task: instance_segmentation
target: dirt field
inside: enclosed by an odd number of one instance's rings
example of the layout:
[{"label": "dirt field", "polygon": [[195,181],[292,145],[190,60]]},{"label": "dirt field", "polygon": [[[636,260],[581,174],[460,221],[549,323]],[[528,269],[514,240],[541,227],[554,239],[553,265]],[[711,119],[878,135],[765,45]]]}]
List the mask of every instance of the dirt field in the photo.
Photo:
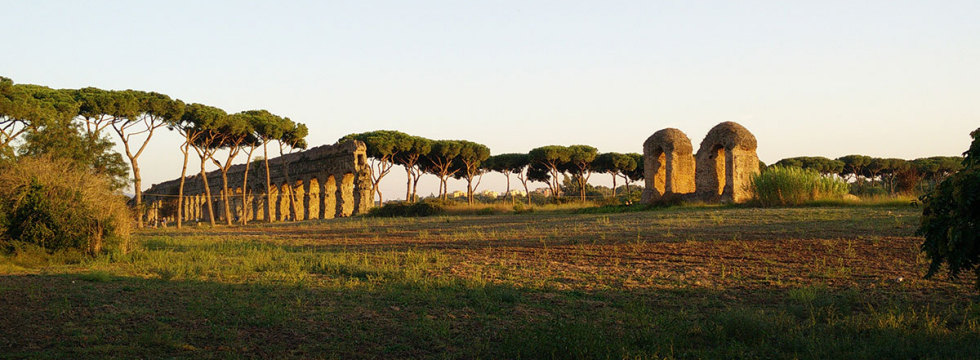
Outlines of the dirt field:
[{"label": "dirt field", "polygon": [[980,308],[970,279],[922,279],[928,262],[918,250],[921,239],[913,235],[921,210],[909,207],[830,207],[773,209],[700,207],[614,214],[545,213],[417,218],[362,218],[239,227],[148,230],[138,235],[138,248],[129,253],[64,265],[25,255],[0,259],[0,358],[132,357],[235,358],[646,358],[980,358]]}]

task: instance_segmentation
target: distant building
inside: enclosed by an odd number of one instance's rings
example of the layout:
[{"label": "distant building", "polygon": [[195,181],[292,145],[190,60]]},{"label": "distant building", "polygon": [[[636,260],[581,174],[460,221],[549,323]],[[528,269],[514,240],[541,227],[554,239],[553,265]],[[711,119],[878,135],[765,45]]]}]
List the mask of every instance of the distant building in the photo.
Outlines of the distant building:
[{"label": "distant building", "polygon": [[526,192],[522,190],[512,189],[514,190],[509,190],[511,191],[507,193],[508,195],[513,197],[520,196],[526,196]]},{"label": "distant building", "polygon": [[463,191],[455,191],[450,194],[450,197],[455,198],[466,197],[467,195],[467,193]]},{"label": "distant building", "polygon": [[495,191],[489,190],[485,190],[481,192],[478,194],[486,197],[495,198],[499,197],[499,193]]}]

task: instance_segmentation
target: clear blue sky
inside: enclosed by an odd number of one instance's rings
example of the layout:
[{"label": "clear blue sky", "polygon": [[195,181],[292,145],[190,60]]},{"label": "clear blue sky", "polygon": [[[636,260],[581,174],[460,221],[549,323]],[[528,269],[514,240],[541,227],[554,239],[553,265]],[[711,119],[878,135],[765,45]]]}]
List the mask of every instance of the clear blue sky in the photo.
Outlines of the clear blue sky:
[{"label": "clear blue sky", "polygon": [[[489,145],[493,153],[523,152],[540,145],[585,143],[604,151],[641,152],[641,143],[658,128],[675,127],[686,132],[696,147],[709,128],[722,121],[738,121],[757,135],[761,160],[770,163],[785,157],[804,155],[835,157],[852,153],[904,158],[961,154],[969,145],[968,133],[980,125],[980,2],[976,1],[449,1],[0,1],[5,36],[0,45],[0,74],[19,82],[69,88],[89,86],[160,91],[182,100],[214,105],[231,112],[261,107],[309,125],[311,145],[331,143],[347,133],[391,128],[426,137],[468,139]],[[177,135],[162,133],[142,160],[145,186],[178,176]],[[404,172],[397,169],[383,185],[386,198],[404,197]],[[487,175],[481,189],[503,189],[502,175]],[[436,181],[428,178],[420,189],[423,194],[436,191]],[[592,183],[608,184],[608,176],[595,176]]]}]

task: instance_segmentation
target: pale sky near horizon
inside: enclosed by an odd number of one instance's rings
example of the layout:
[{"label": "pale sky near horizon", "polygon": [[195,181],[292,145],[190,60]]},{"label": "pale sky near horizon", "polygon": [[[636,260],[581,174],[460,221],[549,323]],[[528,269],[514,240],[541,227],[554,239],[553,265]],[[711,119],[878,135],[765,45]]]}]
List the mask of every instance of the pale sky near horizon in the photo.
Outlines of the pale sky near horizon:
[{"label": "pale sky near horizon", "polygon": [[[547,144],[590,144],[601,151],[642,152],[642,142],[652,133],[667,126],[683,130],[697,147],[709,128],[722,121],[737,121],[756,134],[760,159],[768,163],[797,155],[836,157],[852,153],[909,159],[937,155],[960,155],[970,145],[968,133],[980,126],[980,3],[976,1],[416,1],[0,1],[0,13],[6,35],[0,44],[0,74],[16,81],[60,88],[94,87],[158,91],[186,101],[218,106],[229,112],[262,108],[309,125],[311,146],[332,143],[347,133],[389,128],[435,139],[467,139],[488,145],[493,153],[522,152]],[[178,135],[162,131],[141,159],[144,187],[179,176]],[[404,198],[405,171],[397,168],[381,184],[386,199]],[[503,190],[503,175],[487,174],[480,189]],[[419,185],[422,196],[436,191],[437,180],[430,176]],[[609,175],[594,175],[592,183],[609,185]],[[455,182],[449,190],[463,189],[466,183]]]}]

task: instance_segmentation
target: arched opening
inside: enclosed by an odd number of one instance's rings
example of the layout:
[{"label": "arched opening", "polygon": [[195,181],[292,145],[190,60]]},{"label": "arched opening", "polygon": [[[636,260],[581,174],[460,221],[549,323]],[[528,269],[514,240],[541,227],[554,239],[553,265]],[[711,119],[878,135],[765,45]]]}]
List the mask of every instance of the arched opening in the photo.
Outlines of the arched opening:
[{"label": "arched opening", "polygon": [[715,170],[715,175],[717,179],[717,184],[716,182],[717,190],[714,192],[718,195],[722,195],[726,185],[726,173],[727,175],[725,149],[720,144],[712,149],[711,154]]},{"label": "arched opening", "polygon": [[354,208],[354,198],[353,194],[354,186],[354,174],[350,173],[342,175],[338,182],[337,191],[338,210],[336,215],[339,217],[346,217],[352,215]]},{"label": "arched opening", "polygon": [[325,180],[321,182],[321,207],[320,205],[322,219],[327,219],[334,218],[337,210],[336,197],[337,187],[336,178],[332,175],[328,175]]},{"label": "arched opening", "polygon": [[314,177],[306,181],[306,193],[307,195],[305,200],[306,204],[306,219],[321,219],[320,208],[321,203],[320,194],[320,182],[318,178]]}]

